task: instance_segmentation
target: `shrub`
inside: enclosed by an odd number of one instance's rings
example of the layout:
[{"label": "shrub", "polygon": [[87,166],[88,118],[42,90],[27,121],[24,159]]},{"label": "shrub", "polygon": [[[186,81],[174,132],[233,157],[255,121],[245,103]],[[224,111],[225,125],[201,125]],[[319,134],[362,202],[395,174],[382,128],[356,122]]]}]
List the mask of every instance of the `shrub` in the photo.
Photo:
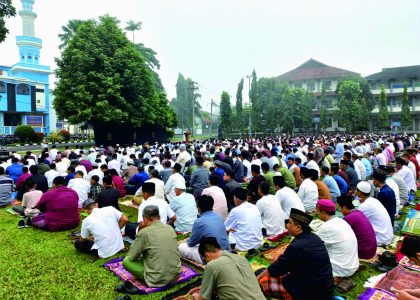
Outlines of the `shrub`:
[{"label": "shrub", "polygon": [[48,141],[53,143],[58,142],[62,142],[64,139],[62,135],[59,131],[54,131],[56,132],[51,132],[49,136],[48,137]]},{"label": "shrub", "polygon": [[61,129],[59,132],[62,136],[65,141],[68,141],[70,139],[70,135],[69,131],[68,131],[65,129]]},{"label": "shrub", "polygon": [[37,138],[34,130],[31,126],[27,125],[21,125],[17,127],[16,128],[14,133],[15,137],[19,138],[22,142],[28,142],[33,141]]}]

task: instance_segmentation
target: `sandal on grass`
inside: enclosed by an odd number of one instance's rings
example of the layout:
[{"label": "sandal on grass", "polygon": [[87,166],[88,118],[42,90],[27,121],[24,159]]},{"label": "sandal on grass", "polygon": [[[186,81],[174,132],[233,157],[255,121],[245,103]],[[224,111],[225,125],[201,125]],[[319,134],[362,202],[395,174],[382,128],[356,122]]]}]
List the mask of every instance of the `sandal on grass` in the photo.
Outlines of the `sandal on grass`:
[{"label": "sandal on grass", "polygon": [[336,287],[337,291],[340,293],[345,293],[349,292],[352,288],[356,286],[355,282],[352,279],[348,278],[344,278]]},{"label": "sandal on grass", "polygon": [[249,259],[259,254],[261,252],[257,249],[250,249],[245,256],[248,260]]}]

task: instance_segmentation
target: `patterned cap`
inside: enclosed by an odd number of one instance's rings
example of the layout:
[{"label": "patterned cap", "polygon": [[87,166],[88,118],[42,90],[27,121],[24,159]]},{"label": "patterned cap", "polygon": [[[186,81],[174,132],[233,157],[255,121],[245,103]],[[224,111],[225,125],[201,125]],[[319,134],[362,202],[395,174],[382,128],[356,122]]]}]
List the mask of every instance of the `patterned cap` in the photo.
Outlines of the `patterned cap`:
[{"label": "patterned cap", "polygon": [[292,208],[290,212],[290,218],[291,218],[309,226],[309,225],[313,218],[312,216],[298,209]]}]

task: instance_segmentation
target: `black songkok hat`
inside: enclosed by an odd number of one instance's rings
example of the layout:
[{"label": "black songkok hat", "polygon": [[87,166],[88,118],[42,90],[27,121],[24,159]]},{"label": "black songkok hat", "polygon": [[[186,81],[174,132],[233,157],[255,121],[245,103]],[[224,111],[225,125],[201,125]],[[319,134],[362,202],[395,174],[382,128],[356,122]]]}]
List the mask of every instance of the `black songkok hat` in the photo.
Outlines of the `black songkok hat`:
[{"label": "black songkok hat", "polygon": [[234,194],[235,197],[242,201],[246,201],[247,199],[248,191],[242,188],[239,187],[235,189]]},{"label": "black songkok hat", "polygon": [[309,225],[313,218],[312,216],[298,209],[294,208],[292,208],[290,212],[290,218],[291,218],[300,222],[304,224],[309,226]]},{"label": "black songkok hat", "polygon": [[348,165],[347,166],[350,164],[350,161],[348,160],[342,160],[341,159],[340,164],[344,165]]}]

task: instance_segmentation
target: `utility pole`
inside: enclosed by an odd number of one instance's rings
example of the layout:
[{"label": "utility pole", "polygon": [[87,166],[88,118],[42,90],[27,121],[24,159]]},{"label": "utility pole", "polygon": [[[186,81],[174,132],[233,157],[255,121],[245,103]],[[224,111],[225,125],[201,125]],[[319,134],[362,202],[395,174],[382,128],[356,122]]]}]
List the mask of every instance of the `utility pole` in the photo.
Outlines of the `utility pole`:
[{"label": "utility pole", "polygon": [[196,94],[195,93],[196,89],[198,91],[199,89],[197,85],[197,82],[192,81],[190,86],[189,89],[192,90],[192,127],[191,136],[194,136],[194,132],[195,114],[195,98]]},{"label": "utility pole", "polygon": [[211,115],[210,126],[209,139],[211,139],[212,131],[213,115],[213,99],[211,99]]}]

